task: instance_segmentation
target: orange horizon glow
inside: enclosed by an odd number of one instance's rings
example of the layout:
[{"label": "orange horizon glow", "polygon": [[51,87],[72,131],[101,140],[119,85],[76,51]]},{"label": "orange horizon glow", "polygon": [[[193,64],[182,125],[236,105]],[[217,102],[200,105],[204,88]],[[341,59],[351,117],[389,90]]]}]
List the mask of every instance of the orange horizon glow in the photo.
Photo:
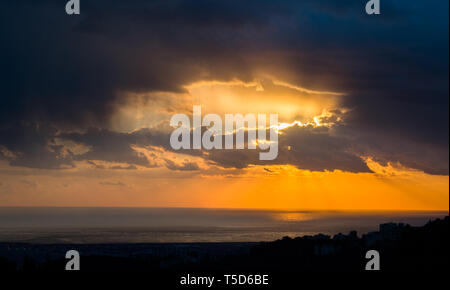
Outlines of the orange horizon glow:
[{"label": "orange horizon glow", "polygon": [[108,176],[100,181],[89,176],[91,170],[78,171],[78,178],[69,173],[66,177],[38,176],[31,177],[27,180],[36,182],[34,188],[20,181],[16,189],[22,192],[21,196],[16,194],[0,195],[0,206],[113,207],[164,207],[280,210],[359,211],[449,211],[448,176],[435,176],[413,171],[399,171],[392,167],[388,176],[377,173],[351,173],[338,171],[328,172],[312,172],[298,169],[292,166],[254,166],[236,175],[232,172],[214,176],[205,175],[195,178],[184,176],[181,172],[177,178],[164,177],[164,172],[156,179],[148,180],[146,169],[139,175],[127,174],[117,178],[120,174],[116,172],[112,173],[115,177]]}]

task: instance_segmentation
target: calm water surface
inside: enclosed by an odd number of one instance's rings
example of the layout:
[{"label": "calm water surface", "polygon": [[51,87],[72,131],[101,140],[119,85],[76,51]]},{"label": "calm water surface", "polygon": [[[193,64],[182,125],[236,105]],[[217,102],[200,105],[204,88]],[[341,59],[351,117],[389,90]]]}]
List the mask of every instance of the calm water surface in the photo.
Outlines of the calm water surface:
[{"label": "calm water surface", "polygon": [[294,237],[321,233],[333,235],[340,232],[345,233],[355,229],[360,234],[377,230],[380,223],[393,222],[402,222],[417,226],[423,225],[429,220],[446,216],[449,212],[335,212],[299,211],[239,210],[210,209],[154,208],[0,208],[0,242],[63,243],[128,243],[179,242],[240,242],[269,241],[288,236]]}]

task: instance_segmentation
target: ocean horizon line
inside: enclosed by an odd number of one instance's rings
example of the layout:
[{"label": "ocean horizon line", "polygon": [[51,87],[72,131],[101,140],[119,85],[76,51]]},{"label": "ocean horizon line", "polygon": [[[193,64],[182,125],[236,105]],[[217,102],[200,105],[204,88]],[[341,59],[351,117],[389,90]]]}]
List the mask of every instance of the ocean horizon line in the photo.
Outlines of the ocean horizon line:
[{"label": "ocean horizon line", "polygon": [[272,208],[243,208],[221,207],[190,207],[146,206],[34,206],[30,205],[20,206],[4,206],[0,205],[0,210],[3,209],[139,209],[172,210],[212,210],[235,211],[250,211],[283,212],[301,212],[306,213],[310,212],[319,213],[321,212],[326,213],[397,213],[409,213],[407,212],[416,213],[449,213],[449,209],[372,209],[294,209]]}]

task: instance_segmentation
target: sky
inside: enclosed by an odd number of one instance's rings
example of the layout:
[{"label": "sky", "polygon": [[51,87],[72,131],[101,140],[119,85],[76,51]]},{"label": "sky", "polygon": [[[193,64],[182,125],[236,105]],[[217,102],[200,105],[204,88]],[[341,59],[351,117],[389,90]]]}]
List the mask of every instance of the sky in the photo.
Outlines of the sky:
[{"label": "sky", "polygon": [[[363,0],[305,0],[301,1],[249,0],[81,1],[81,15],[66,15],[64,1],[49,0],[2,1],[0,12],[1,29],[0,158],[0,206],[59,206],[178,207],[337,210],[449,210],[449,2],[440,0],[422,1],[381,0],[381,15],[366,15]],[[260,161],[257,150],[173,150],[170,144],[170,119],[175,114],[192,115],[193,105],[201,106],[203,114],[278,114],[279,152],[275,161]]]}]

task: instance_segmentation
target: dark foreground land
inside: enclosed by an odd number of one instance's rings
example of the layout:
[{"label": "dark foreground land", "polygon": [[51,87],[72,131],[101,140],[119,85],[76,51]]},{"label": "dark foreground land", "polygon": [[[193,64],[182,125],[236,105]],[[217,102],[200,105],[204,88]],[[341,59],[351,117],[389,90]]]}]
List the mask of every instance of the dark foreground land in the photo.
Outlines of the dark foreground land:
[{"label": "dark foreground land", "polygon": [[20,243],[0,243],[0,270],[3,274],[8,271],[64,271],[67,260],[64,254],[69,250],[77,250],[80,254],[80,271],[143,271],[157,273],[203,273],[208,272],[236,274],[247,273],[294,273],[306,271],[363,271],[368,260],[365,256],[368,250],[377,250],[380,255],[380,267],[382,271],[443,271],[449,269],[449,217],[442,219],[434,220],[421,227],[414,227],[403,224],[382,224],[379,231],[358,237],[355,231],[347,235],[339,234],[333,237],[321,235],[292,238],[287,237],[273,242],[249,243],[208,243],[178,244],[96,244],[70,245],[66,244],[50,245],[43,245]]}]

